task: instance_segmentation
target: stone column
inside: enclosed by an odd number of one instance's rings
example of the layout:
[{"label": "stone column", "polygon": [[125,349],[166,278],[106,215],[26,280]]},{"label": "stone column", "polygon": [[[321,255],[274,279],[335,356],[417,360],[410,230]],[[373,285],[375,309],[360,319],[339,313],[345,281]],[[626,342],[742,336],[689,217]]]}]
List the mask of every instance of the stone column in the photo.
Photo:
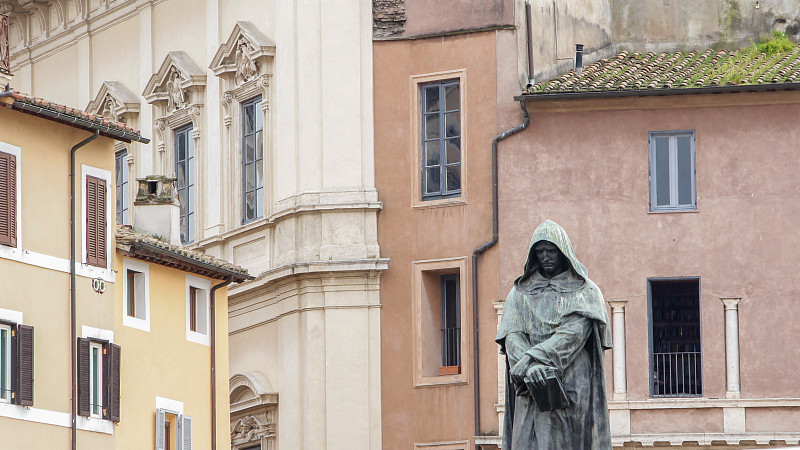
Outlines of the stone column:
[{"label": "stone column", "polygon": [[625,310],[626,300],[608,301],[612,308],[613,324],[612,328],[613,336],[613,401],[625,401],[627,396],[626,375],[626,358],[625,335]]},{"label": "stone column", "polygon": [[726,397],[736,399],[740,397],[739,346],[738,315],[738,304],[742,298],[719,298],[724,305],[725,317],[725,338],[726,360]]}]

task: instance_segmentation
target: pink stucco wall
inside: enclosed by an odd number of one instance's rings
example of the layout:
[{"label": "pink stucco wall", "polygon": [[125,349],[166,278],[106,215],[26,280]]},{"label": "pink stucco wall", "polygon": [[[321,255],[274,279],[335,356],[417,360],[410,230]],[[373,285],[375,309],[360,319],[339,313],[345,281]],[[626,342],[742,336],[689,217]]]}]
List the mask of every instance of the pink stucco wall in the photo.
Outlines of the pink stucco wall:
[{"label": "pink stucco wall", "polygon": [[[741,398],[800,397],[795,376],[800,368],[794,337],[800,334],[800,285],[795,274],[800,268],[800,233],[800,186],[796,180],[800,163],[798,158],[800,94],[793,92],[578,101],[555,103],[527,103],[533,117],[530,128],[500,145],[500,223],[499,290],[506,291],[522,268],[531,231],[545,219],[553,219],[569,232],[579,258],[589,269],[589,276],[600,286],[607,300],[627,300],[626,314],[628,399],[641,400],[649,397],[647,294],[648,277],[700,276],[704,396],[711,398],[725,398],[724,310],[719,297],[740,297]],[[649,213],[648,131],[695,129],[696,135],[697,212]],[[609,393],[611,389],[611,352],[607,353]]]}]

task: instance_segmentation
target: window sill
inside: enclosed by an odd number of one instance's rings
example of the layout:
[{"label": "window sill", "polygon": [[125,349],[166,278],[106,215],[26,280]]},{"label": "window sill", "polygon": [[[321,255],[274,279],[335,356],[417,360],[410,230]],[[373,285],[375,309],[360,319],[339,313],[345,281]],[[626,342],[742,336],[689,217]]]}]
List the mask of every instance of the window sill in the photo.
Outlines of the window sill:
[{"label": "window sill", "polygon": [[466,205],[467,203],[466,199],[462,196],[463,197],[457,197],[440,199],[432,200],[420,200],[418,199],[414,201],[412,207],[415,209],[425,209],[456,206]]},{"label": "window sill", "polygon": [[187,341],[207,346],[210,346],[210,342],[209,335],[191,331],[187,329],[186,336]]},{"label": "window sill", "polygon": [[423,377],[415,382],[414,388],[421,388],[454,385],[467,385],[466,374],[460,374],[458,375],[448,375],[427,377]]},{"label": "window sill", "polygon": [[150,332],[150,325],[149,320],[141,319],[134,317],[128,316],[127,314],[123,316],[123,325],[127,327],[133,328],[147,332]]},{"label": "window sill", "polygon": [[682,209],[660,210],[648,210],[648,214],[658,214],[681,213],[697,213],[700,211],[696,208],[694,209]]}]

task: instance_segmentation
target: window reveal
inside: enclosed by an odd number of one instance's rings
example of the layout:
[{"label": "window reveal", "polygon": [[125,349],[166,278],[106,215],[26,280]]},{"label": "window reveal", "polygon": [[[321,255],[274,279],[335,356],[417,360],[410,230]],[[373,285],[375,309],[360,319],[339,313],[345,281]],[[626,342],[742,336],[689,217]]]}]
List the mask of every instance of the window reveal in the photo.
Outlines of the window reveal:
[{"label": "window reveal", "polygon": [[174,140],[175,144],[176,176],[176,187],[180,204],[180,223],[181,243],[186,244],[195,241],[195,211],[194,207],[196,194],[195,188],[194,146],[192,136],[192,124],[175,131]]},{"label": "window reveal", "polygon": [[650,211],[667,211],[696,210],[695,131],[676,131],[674,132],[651,132],[649,137],[650,153]]},{"label": "window reveal", "polygon": [[459,196],[461,191],[461,122],[460,85],[458,79],[426,84],[421,86],[421,131],[422,153],[422,199],[426,200]]},{"label": "window reveal", "polygon": [[242,103],[242,171],[243,177],[242,184],[243,207],[242,222],[247,223],[263,216],[264,185],[263,174],[263,141],[262,137],[263,127],[263,115],[261,111],[261,97]]}]

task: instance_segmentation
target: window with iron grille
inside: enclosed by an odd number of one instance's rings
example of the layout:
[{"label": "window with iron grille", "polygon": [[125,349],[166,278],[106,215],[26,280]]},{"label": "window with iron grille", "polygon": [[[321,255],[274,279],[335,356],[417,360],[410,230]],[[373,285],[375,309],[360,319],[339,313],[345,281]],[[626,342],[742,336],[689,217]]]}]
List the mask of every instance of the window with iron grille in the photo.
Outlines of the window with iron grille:
[{"label": "window with iron grille", "polygon": [[263,170],[263,141],[262,137],[263,125],[263,115],[261,109],[261,97],[257,97],[242,104],[242,168],[243,178],[242,182],[243,210],[243,223],[250,222],[263,216],[264,187]]},{"label": "window with iron grille", "polygon": [[115,154],[115,169],[116,191],[116,223],[130,225],[129,208],[130,199],[129,184],[129,174],[126,166],[127,150],[121,150]]},{"label": "window with iron grille", "polygon": [[678,279],[648,279],[650,321],[651,397],[685,397],[702,396],[702,363],[699,278],[682,278]]},{"label": "window with iron grille", "polygon": [[693,130],[686,131],[673,131],[653,132],[649,133],[650,189],[650,211],[675,211],[696,210],[695,134]]},{"label": "window with iron grille", "polygon": [[428,200],[461,196],[461,123],[460,80],[447,80],[421,85],[421,127],[422,156],[421,160],[422,200]]},{"label": "window with iron grille", "polygon": [[180,227],[181,241],[184,245],[195,241],[194,229],[195,231],[195,173],[194,148],[192,134],[192,124],[175,130],[174,134],[175,150],[176,172],[176,187],[180,204]]},{"label": "window with iron grille", "polygon": [[442,367],[459,367],[461,364],[460,351],[460,307],[459,274],[441,275],[441,331],[442,353]]}]

